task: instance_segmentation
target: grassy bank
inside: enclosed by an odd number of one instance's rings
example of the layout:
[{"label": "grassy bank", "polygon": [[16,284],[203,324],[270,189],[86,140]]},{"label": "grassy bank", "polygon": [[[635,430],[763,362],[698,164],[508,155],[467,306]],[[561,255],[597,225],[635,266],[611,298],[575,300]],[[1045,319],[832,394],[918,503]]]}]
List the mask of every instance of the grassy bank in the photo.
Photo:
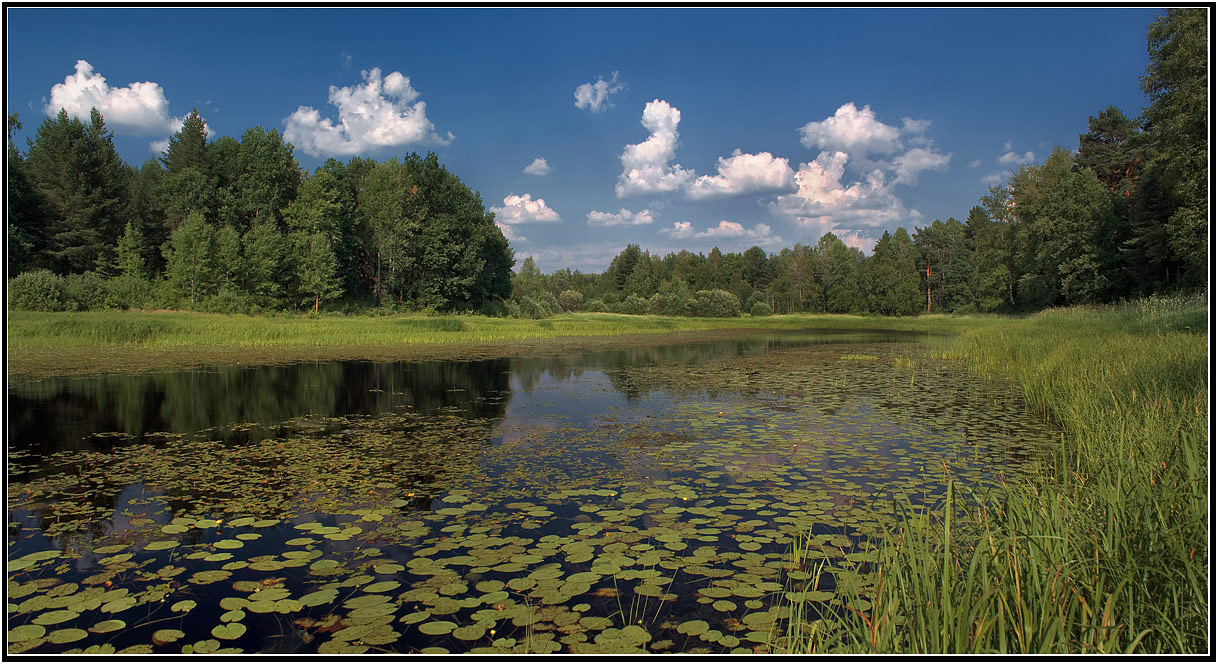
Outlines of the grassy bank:
[{"label": "grassy bank", "polygon": [[209,364],[242,364],[325,359],[400,359],[451,358],[544,350],[596,340],[602,342],[617,339],[634,343],[646,336],[704,332],[709,330],[826,328],[847,329],[878,327],[923,331],[958,331],[974,324],[967,319],[935,316],[894,319],[842,315],[749,317],[724,319],[598,314],[566,314],[539,321],[476,316],[404,317],[338,316],[256,316],[171,312],[162,313],[105,311],[68,313],[8,312],[8,371],[10,377],[33,377],[120,371],[141,371]]},{"label": "grassy bank", "polygon": [[977,371],[1010,377],[1023,387],[1028,403],[1061,426],[1062,448],[1033,481],[1009,489],[1000,501],[956,491],[938,511],[912,512],[879,543],[879,564],[869,571],[874,584],[869,608],[798,627],[796,649],[886,653],[927,652],[1109,653],[1118,652],[1204,653],[1209,651],[1209,479],[1206,304],[1202,298],[1142,301],[1125,307],[1054,309],[1029,318],[979,326],[962,333],[949,352]]}]

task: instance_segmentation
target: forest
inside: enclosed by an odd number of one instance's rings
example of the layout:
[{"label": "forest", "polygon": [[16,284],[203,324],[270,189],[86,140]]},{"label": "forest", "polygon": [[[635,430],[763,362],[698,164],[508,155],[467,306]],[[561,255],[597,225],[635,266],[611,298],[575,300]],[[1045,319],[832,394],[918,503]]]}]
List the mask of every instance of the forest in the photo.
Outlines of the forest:
[{"label": "forest", "polygon": [[14,144],[20,116],[8,114],[8,304],[21,310],[172,309],[241,313],[288,311],[473,313],[530,318],[580,311],[725,317],[803,312],[910,315],[926,312],[1028,312],[1056,306],[1111,302],[1155,294],[1202,291],[1207,287],[1208,117],[1207,25],[1205,9],[1172,9],[1147,28],[1149,64],[1140,84],[1149,104],[1134,118],[1111,106],[1090,117],[1075,149],[1057,147],[1043,163],[1025,164],[959,219],[936,220],[925,227],[884,232],[869,256],[827,232],[815,245],[765,251],[654,254],[629,244],[601,274],[563,269],[544,275],[528,257],[514,273],[514,254],[478,195],[440,164],[434,153],[376,160],[355,156],[346,163],[331,159],[311,173],[301,168],[279,130],[260,127],[209,141],[203,117],[192,111],[161,156],[138,167],[121,161],[103,117],[95,108],[88,123],[63,113],[45,119],[23,152]]}]

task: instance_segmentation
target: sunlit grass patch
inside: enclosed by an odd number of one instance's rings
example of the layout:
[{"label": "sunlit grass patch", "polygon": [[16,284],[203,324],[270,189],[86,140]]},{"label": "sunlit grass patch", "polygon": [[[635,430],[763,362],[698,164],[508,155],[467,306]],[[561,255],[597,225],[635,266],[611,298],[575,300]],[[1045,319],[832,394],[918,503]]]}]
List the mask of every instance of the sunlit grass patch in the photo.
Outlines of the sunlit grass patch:
[{"label": "sunlit grass patch", "polygon": [[1209,570],[1207,346],[1205,301],[1193,298],[1143,300],[1126,305],[1051,310],[1023,319],[989,321],[965,332],[941,355],[963,360],[978,373],[1009,377],[1022,387],[1028,404],[1061,429],[1061,448],[1031,479],[1009,485],[1000,501],[964,492],[931,511],[899,506],[904,517],[882,537],[871,611],[835,615],[836,646],[852,652],[1019,652],[1023,653],[1206,652],[1209,648]]}]

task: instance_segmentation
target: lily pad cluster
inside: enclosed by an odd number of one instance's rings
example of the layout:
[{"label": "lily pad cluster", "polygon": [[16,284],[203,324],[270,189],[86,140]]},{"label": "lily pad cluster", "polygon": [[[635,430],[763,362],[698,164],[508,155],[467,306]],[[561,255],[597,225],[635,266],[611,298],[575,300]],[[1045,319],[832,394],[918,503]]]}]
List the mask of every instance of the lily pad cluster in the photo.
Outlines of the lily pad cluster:
[{"label": "lily pad cluster", "polygon": [[[894,500],[933,504],[948,474],[958,482],[1000,490],[1050,440],[1048,427],[1025,412],[1010,387],[973,377],[906,344],[836,345],[766,350],[710,364],[665,363],[583,374],[582,380],[534,384],[531,405],[503,419],[403,412],[276,423],[284,435],[241,445],[175,434],[106,450],[61,453],[9,485],[8,652],[175,653],[496,653],[765,652],[782,649],[786,605],[806,602],[807,614],[867,608],[874,537],[898,516]],[[587,415],[591,392],[629,382],[636,401]]]}]

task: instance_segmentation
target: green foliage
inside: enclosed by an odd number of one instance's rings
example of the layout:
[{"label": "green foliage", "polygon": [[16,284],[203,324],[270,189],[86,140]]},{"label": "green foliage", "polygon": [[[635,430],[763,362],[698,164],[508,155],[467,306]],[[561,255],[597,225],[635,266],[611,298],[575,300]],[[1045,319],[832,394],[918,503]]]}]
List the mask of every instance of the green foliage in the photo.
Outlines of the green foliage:
[{"label": "green foliage", "polygon": [[820,239],[815,249],[816,257],[816,272],[815,281],[820,284],[823,292],[825,311],[832,313],[849,313],[858,311],[861,292],[859,269],[860,262],[856,256],[857,251],[848,247],[832,233],[825,233]]},{"label": "green foliage", "polygon": [[139,227],[133,222],[128,222],[116,248],[116,256],[115,267],[119,274],[125,276],[137,279],[144,279],[148,276],[146,262],[144,256],[147,250],[145,238]]},{"label": "green foliage", "polygon": [[560,292],[557,299],[562,311],[567,312],[577,312],[581,310],[584,302],[584,298],[583,294],[577,291],[568,289]]},{"label": "green foliage", "polygon": [[698,290],[694,295],[694,315],[699,317],[732,318],[739,317],[741,313],[741,304],[739,298],[734,294],[721,289]]},{"label": "green foliage", "polygon": [[65,298],[63,278],[46,269],[37,269],[24,272],[9,280],[7,286],[8,305],[11,310],[40,311],[61,311],[65,309]]},{"label": "green foliage", "polygon": [[642,315],[648,313],[648,301],[634,293],[630,293],[613,309],[617,313],[636,315]]},{"label": "green foliage", "polygon": [[321,304],[341,296],[342,292],[341,282],[337,270],[337,260],[331,247],[330,240],[321,232],[308,233],[304,232],[295,232],[290,237],[296,259],[295,264],[300,294],[306,303],[311,303],[314,313],[318,312]]},{"label": "green foliage", "polygon": [[750,309],[751,316],[756,317],[761,317],[773,315],[773,310],[767,303],[758,301]]},{"label": "green foliage", "polygon": [[107,297],[108,284],[102,277],[95,272],[90,271],[78,274],[70,274],[65,276],[63,289],[66,308],[73,311],[84,311],[99,310],[103,308]]},{"label": "green foliage", "polygon": [[691,316],[696,305],[694,297],[684,279],[676,275],[672,279],[664,281],[656,293],[651,299],[651,309],[653,313],[669,316]]},{"label": "green foliage", "polygon": [[242,239],[245,274],[245,291],[251,294],[260,306],[275,308],[284,294],[285,275],[288,271],[287,240],[272,221],[266,221],[254,225],[245,233]]},{"label": "green foliage", "polygon": [[180,130],[170,137],[168,146],[161,159],[170,175],[175,175],[187,169],[194,169],[201,174],[208,174],[212,171],[207,148],[206,123],[195,108],[186,117]]},{"label": "green foliage", "polygon": [[112,246],[120,231],[127,175],[100,114],[94,109],[88,125],[62,111],[54,117],[44,120],[30,146],[22,171],[31,191],[23,192],[28,203],[35,196],[39,205],[18,215],[31,243],[32,261],[62,273],[87,271],[113,259]]},{"label": "green foliage", "polygon": [[166,278],[178,295],[186,298],[193,304],[201,298],[212,293],[217,285],[217,264],[215,234],[214,228],[204,220],[200,212],[192,212],[178,229],[172,234],[170,243],[166,249]]},{"label": "green foliage", "polygon": [[112,309],[141,309],[154,307],[155,296],[153,283],[141,277],[121,274],[108,281],[106,285],[106,295],[103,308]]},{"label": "green foliage", "polygon": [[892,234],[885,232],[875,247],[874,254],[866,263],[865,274],[865,287],[870,305],[870,311],[886,315],[913,315],[917,313],[922,299],[919,290],[919,277],[916,263],[917,253],[909,236],[902,227]]}]

